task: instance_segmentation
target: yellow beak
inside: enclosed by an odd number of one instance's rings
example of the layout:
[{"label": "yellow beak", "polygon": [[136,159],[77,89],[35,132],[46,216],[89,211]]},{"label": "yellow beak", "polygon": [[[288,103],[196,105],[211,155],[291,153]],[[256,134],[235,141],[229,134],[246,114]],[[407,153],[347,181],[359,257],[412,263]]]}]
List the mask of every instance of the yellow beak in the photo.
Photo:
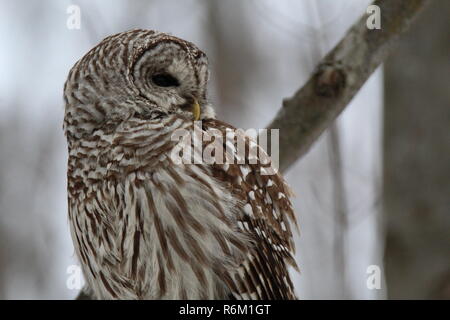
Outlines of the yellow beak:
[{"label": "yellow beak", "polygon": [[192,111],[194,119],[194,121],[196,121],[200,119],[201,108],[197,100],[194,100],[194,102],[192,106]]}]

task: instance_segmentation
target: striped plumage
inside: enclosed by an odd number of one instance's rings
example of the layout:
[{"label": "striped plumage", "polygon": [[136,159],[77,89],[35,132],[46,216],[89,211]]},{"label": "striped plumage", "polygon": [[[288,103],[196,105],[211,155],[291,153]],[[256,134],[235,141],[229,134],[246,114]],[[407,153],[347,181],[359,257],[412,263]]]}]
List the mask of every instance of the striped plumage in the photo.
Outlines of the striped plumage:
[{"label": "striped plumage", "polygon": [[[76,252],[80,260],[88,286],[97,299],[295,299],[294,291],[287,268],[295,265],[290,221],[296,222],[289,198],[289,189],[279,174],[264,175],[270,165],[260,159],[264,153],[252,139],[244,137],[247,149],[258,148],[261,157],[253,160],[247,152],[244,164],[234,148],[226,148],[225,156],[236,161],[223,164],[175,164],[170,154],[178,142],[172,139],[173,131],[182,128],[193,132],[194,122],[190,107],[195,99],[201,107],[202,133],[214,128],[225,133],[231,126],[215,119],[213,110],[206,99],[208,73],[206,55],[189,42],[156,31],[134,30],[108,37],[84,56],[70,71],[63,93],[66,105],[64,125],[69,147],[68,176],[68,198],[70,226]],[[179,81],[175,86],[157,86],[152,75],[170,74]],[[223,145],[232,145],[235,141],[230,137]]]}]

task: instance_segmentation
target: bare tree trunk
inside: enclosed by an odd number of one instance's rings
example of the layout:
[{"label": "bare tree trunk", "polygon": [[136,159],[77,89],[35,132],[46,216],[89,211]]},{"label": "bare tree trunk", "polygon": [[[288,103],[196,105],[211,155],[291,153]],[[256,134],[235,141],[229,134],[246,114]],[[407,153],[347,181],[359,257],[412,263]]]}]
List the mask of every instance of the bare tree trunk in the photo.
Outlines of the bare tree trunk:
[{"label": "bare tree trunk", "polygon": [[[326,131],[327,154],[329,155],[329,162],[331,177],[332,199],[332,204],[330,210],[332,225],[332,243],[333,279],[334,283],[333,287],[337,289],[332,295],[338,299],[351,299],[352,295],[351,289],[348,284],[346,248],[346,241],[348,232],[347,209],[347,196],[345,188],[340,137],[339,125],[336,119]],[[327,53],[325,49],[331,41],[329,33],[325,32],[317,32],[315,41],[312,46],[313,56],[318,57],[322,57]],[[315,19],[320,25],[324,25],[323,9],[320,7],[318,2],[312,2],[310,9],[311,13]],[[320,225],[321,221],[316,218],[316,223]]]},{"label": "bare tree trunk", "polygon": [[330,137],[329,141],[330,149],[330,162],[332,167],[333,183],[334,213],[334,233],[333,238],[335,267],[340,275],[339,279],[337,279],[339,289],[341,296],[338,298],[345,299],[351,299],[351,292],[347,281],[348,281],[346,261],[346,239],[348,228],[347,208],[346,193],[343,175],[343,170],[341,153],[339,129],[338,128],[337,123],[333,123],[330,129]]},{"label": "bare tree trunk", "polygon": [[254,45],[250,29],[250,23],[247,18],[244,2],[207,1],[208,11],[208,17],[205,28],[209,29],[211,48],[210,59],[212,80],[215,85],[214,91],[217,104],[217,110],[219,117],[233,123],[238,127],[243,124],[248,107],[247,102],[248,84],[251,83],[260,66],[258,52]]},{"label": "bare tree trunk", "polygon": [[450,8],[450,1],[436,1],[418,21],[416,26],[399,44],[399,48],[386,64],[385,138],[384,202],[387,237],[385,257],[388,294],[390,298],[430,299],[428,298],[450,299],[450,209],[449,205],[450,187],[450,151],[449,140],[450,118],[450,56],[450,20],[448,15]]}]

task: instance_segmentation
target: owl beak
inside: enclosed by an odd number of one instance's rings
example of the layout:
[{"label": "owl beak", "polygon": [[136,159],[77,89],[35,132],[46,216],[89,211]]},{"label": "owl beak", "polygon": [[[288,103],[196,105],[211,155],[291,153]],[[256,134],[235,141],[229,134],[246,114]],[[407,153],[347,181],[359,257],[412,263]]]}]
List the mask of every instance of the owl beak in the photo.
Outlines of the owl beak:
[{"label": "owl beak", "polygon": [[194,119],[194,121],[196,121],[200,119],[201,109],[201,108],[197,100],[194,100],[193,104],[192,105],[192,112]]}]

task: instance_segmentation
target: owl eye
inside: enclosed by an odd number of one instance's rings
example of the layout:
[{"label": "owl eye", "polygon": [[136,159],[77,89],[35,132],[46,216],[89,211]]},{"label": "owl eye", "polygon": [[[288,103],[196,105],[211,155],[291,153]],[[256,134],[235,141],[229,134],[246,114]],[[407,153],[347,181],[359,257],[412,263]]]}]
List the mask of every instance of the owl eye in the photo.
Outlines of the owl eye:
[{"label": "owl eye", "polygon": [[178,80],[174,77],[169,74],[165,73],[161,73],[163,74],[157,74],[152,76],[152,80],[155,85],[162,87],[171,87],[175,86],[176,87],[180,85]]}]

